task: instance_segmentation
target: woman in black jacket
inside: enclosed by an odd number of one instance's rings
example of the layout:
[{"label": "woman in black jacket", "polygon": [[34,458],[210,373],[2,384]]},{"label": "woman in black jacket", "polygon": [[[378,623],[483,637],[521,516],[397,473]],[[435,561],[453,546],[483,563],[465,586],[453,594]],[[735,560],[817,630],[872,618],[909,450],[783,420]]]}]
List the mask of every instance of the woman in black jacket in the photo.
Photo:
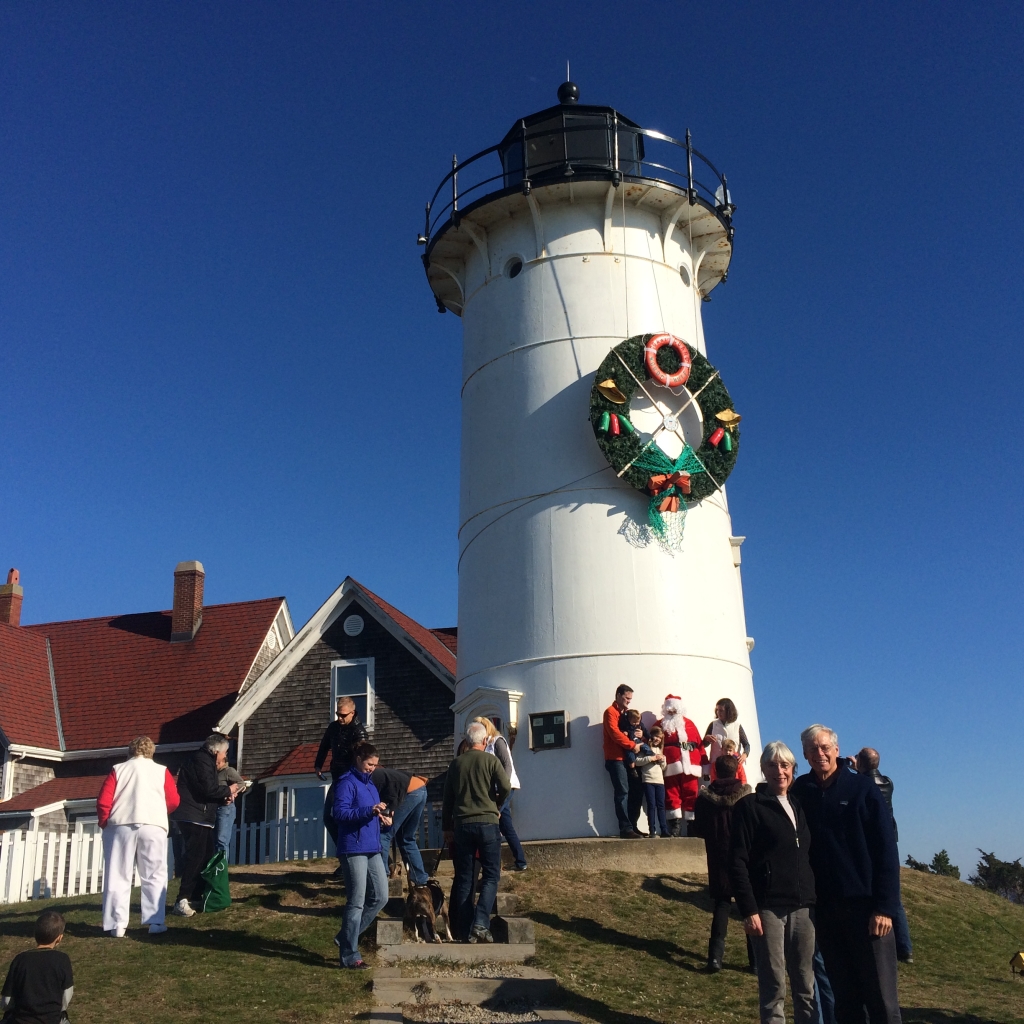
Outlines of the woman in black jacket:
[{"label": "woman in black jacket", "polygon": [[210,735],[204,743],[179,770],[177,780],[180,802],[171,816],[177,823],[184,840],[184,851],[179,898],[172,910],[173,914],[188,917],[196,912],[190,902],[200,900],[204,886],[201,872],[215,852],[216,808],[234,798],[240,788],[237,784],[221,785],[217,772],[227,764],[228,737],[215,733]]},{"label": "woman in black jacket", "polygon": [[747,932],[753,939],[757,963],[761,1024],[784,1024],[785,974],[791,981],[795,1024],[813,1024],[817,1020],[813,967],[815,936],[810,910],[815,901],[814,880],[809,861],[810,832],[800,806],[787,798],[797,761],[789,748],[779,740],[766,745],[761,756],[761,769],[767,781],[736,805],[732,820],[731,877],[734,894]]}]

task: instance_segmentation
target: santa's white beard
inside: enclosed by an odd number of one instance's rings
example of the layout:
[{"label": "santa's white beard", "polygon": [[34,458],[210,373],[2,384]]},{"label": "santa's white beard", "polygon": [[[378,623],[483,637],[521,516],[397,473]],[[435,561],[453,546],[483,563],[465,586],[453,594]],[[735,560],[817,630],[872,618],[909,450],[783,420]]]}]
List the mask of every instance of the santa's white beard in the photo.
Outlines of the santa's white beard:
[{"label": "santa's white beard", "polygon": [[662,722],[662,728],[666,736],[675,733],[681,741],[686,739],[685,716],[680,713],[664,718]]}]

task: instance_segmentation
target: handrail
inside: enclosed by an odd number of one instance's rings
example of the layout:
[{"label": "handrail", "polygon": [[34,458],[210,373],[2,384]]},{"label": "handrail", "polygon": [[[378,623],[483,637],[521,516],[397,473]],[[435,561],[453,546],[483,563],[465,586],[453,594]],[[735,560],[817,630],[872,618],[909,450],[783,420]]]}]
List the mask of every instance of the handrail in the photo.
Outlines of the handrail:
[{"label": "handrail", "polygon": [[[693,147],[689,129],[684,142],[663,132],[623,124],[616,112],[610,112],[604,124],[597,120],[587,123],[555,126],[528,131],[524,119],[519,121],[517,132],[459,162],[453,153],[451,169],[441,180],[426,207],[424,229],[417,242],[431,248],[438,229],[450,220],[456,223],[472,203],[519,191],[528,195],[540,176],[547,176],[562,166],[568,180],[582,172],[584,179],[606,176],[617,187],[624,178],[634,181],[649,181],[683,189],[693,206],[702,193],[702,202],[714,209],[729,228],[734,209],[726,178],[705,155]],[[673,146],[685,152],[685,170],[647,158],[639,141],[633,150],[637,155],[623,157],[620,147],[620,133]],[[610,161],[570,155],[566,135],[582,132],[594,133],[604,131],[614,140]],[[509,168],[502,159],[500,171],[477,180],[470,174],[471,185],[466,186],[467,170],[492,154],[511,154],[518,142],[520,167]],[[555,139],[562,135],[559,158],[537,162],[530,162],[528,142],[540,139]],[[694,157],[711,172],[713,184],[710,188],[695,177],[693,171]],[[480,190],[500,180],[504,186],[480,196]],[[446,187],[450,188],[450,199],[438,207],[438,201]],[[646,170],[665,172],[669,177],[645,174]],[[508,178],[517,174],[522,176],[511,184],[506,183]]]}]

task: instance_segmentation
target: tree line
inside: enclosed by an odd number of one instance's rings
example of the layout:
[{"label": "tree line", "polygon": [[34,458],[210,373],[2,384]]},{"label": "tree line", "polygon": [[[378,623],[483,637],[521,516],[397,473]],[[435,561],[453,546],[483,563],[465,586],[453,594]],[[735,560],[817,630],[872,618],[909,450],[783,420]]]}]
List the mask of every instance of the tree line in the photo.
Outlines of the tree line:
[{"label": "tree line", "polygon": [[[973,885],[1016,903],[1024,905],[1024,866],[1019,858],[1013,861],[1003,861],[990,852],[979,849],[981,856],[974,873],[967,880]],[[921,862],[908,854],[905,862],[908,867],[921,872],[960,879],[960,870],[958,866],[951,864],[947,851],[943,849],[933,856],[931,863]]]}]

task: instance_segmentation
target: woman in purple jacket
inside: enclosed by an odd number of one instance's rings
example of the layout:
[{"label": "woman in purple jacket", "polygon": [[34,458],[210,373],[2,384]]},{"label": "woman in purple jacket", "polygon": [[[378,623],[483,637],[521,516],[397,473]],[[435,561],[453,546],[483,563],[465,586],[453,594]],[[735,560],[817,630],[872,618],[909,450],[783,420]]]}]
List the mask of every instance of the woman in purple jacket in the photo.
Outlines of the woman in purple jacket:
[{"label": "woman in purple jacket", "polygon": [[381,825],[390,826],[391,820],[370,777],[379,763],[377,748],[365,739],[353,747],[354,767],[339,778],[335,790],[333,812],[338,828],[337,851],[344,876],[346,899],[341,928],[334,940],[340,948],[341,967],[360,970],[369,968],[359,954],[358,939],[388,902],[388,879],[381,853],[380,838]]}]

